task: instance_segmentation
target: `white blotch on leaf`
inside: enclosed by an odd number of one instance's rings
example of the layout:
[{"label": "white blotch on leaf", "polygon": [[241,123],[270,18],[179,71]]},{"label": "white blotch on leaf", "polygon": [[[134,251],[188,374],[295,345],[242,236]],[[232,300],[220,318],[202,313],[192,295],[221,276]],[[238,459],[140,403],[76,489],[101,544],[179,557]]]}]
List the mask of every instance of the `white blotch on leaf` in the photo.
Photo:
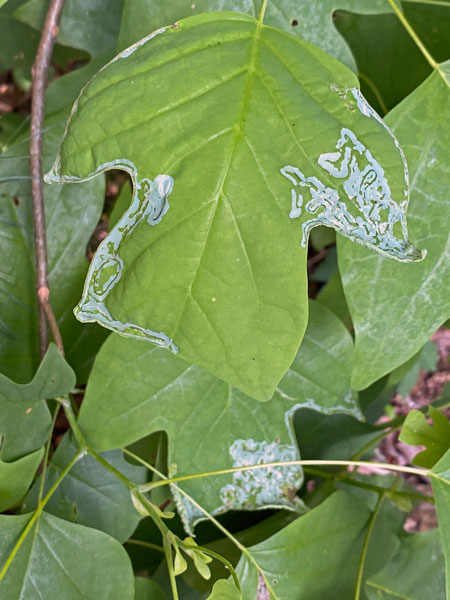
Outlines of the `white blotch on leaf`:
[{"label": "white blotch on leaf", "polygon": [[[326,186],[321,180],[314,176],[307,177],[300,169],[289,165],[282,168],[281,172],[294,186],[291,190],[291,208],[289,216],[293,219],[300,217],[303,210],[315,216],[302,223],[302,246],[306,247],[308,236],[312,228],[318,225],[329,226],[354,241],[402,261],[421,260],[424,255],[409,242],[406,224],[406,212],[408,200],[408,172],[405,157],[394,135],[383,121],[370,106],[357,89],[341,90],[336,86],[330,86],[331,90],[340,96],[351,110],[358,110],[366,117],[373,118],[382,124],[394,140],[404,166],[404,199],[399,204],[392,199],[391,192],[384,170],[372,153],[349,128],[342,128],[334,150],[318,155],[317,164],[334,179],[339,180],[350,203],[346,203],[335,188]],[[303,195],[309,191],[309,197],[305,200]]]},{"label": "white blotch on leaf", "polygon": [[[221,500],[227,509],[244,510],[259,508],[266,506],[294,506],[298,503],[295,493],[302,483],[302,470],[297,464],[284,467],[272,467],[244,470],[233,473],[233,483],[222,487],[220,491]],[[259,442],[252,439],[239,439],[234,441],[229,450],[234,467],[242,467],[267,463],[291,461],[297,460],[298,456],[294,446],[282,444],[276,441],[269,443],[265,441]]]}]

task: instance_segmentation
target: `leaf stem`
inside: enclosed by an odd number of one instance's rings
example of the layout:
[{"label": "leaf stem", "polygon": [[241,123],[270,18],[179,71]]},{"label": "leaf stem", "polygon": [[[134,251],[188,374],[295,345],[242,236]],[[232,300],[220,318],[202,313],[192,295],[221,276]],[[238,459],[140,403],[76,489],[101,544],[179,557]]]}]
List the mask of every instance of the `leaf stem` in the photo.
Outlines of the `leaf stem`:
[{"label": "leaf stem", "polygon": [[172,592],[173,600],[179,600],[178,592],[177,588],[176,579],[174,573],[173,565],[172,548],[167,536],[163,536],[163,545],[166,558],[167,565]]},{"label": "leaf stem", "polygon": [[268,0],[263,0],[258,18],[258,21],[260,25],[262,25],[265,14],[267,8],[268,2]]},{"label": "leaf stem", "polygon": [[51,0],[48,9],[36,57],[32,69],[32,96],[31,117],[30,168],[33,210],[34,235],[36,258],[36,274],[37,294],[39,310],[39,345],[41,358],[45,355],[48,345],[48,336],[47,321],[51,328],[54,340],[61,353],[64,354],[62,340],[54,313],[49,300],[49,289],[46,232],[44,200],[44,192],[42,176],[42,147],[43,143],[42,132],[44,117],[45,95],[47,79],[47,74],[55,41],[59,31],[59,24],[64,0]]},{"label": "leaf stem", "polygon": [[387,491],[386,490],[380,494],[376,505],[374,510],[371,515],[367,529],[364,541],[359,564],[357,577],[356,584],[354,600],[360,600],[361,588],[363,577],[365,563],[372,533],[377,516]]},{"label": "leaf stem", "polygon": [[41,479],[39,488],[38,501],[38,506],[42,499],[44,489],[48,458],[51,445],[53,431],[60,406],[57,402],[56,404],[52,419],[51,428],[49,438],[47,442],[43,459],[43,466],[41,475]]},{"label": "leaf stem", "polygon": [[297,460],[293,461],[280,461],[235,467],[224,469],[169,478],[153,482],[139,486],[140,491],[147,491],[159,486],[211,476],[223,475],[238,472],[275,467],[298,466],[362,466],[372,468],[381,468],[392,471],[415,474],[424,477],[430,477],[430,471],[427,469],[375,462],[346,460]]},{"label": "leaf stem", "polygon": [[402,24],[418,47],[429,64],[434,69],[438,67],[438,63],[434,59],[425,47],[420,39],[402,12],[399,8],[394,0],[388,0],[396,15]]},{"label": "leaf stem", "polygon": [[79,449],[75,454],[71,460],[62,471],[60,475],[54,483],[35,511],[24,529],[0,572],[0,581],[3,579],[17,553],[28,535],[34,524],[41,514],[45,506],[57,488],[75,463],[84,453],[84,449]]}]

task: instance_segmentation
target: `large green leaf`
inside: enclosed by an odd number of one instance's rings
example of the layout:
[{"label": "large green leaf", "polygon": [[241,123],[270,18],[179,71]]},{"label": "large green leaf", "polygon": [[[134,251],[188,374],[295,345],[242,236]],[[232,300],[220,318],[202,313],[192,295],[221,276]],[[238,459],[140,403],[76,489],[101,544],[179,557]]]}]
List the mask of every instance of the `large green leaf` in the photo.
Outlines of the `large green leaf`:
[{"label": "large green leaf", "polygon": [[37,469],[44,455],[44,449],[42,448],[13,462],[5,462],[0,459],[0,512],[5,510],[15,505],[26,493],[31,483]]},{"label": "large green leaf", "polygon": [[[31,378],[39,364],[33,228],[30,182],[28,164],[29,140],[25,139],[10,148],[0,159],[0,178],[5,178],[0,194],[0,218],[2,233],[0,240],[0,371],[17,381],[24,382]],[[48,248],[48,259],[51,300],[64,340],[67,358],[81,377],[86,371],[83,362],[92,357],[99,343],[94,339],[100,335],[97,327],[81,327],[73,317],[72,308],[81,292],[88,265],[86,258],[86,245],[101,213],[104,195],[104,183],[101,177],[80,186],[48,186],[44,187]],[[63,131],[63,123],[55,119],[47,124],[44,147],[44,166],[49,165],[53,159]],[[76,355],[80,334],[84,337],[84,357]]]},{"label": "large green leaf", "polygon": [[[112,335],[103,346],[95,363],[80,413],[79,423],[90,444],[100,450],[124,446],[157,430],[166,429],[169,439],[169,463],[173,474],[183,475],[236,466],[274,460],[294,460],[299,457],[291,424],[292,414],[302,406],[314,407],[325,412],[346,412],[358,414],[358,409],[348,387],[351,374],[352,341],[350,335],[336,317],[325,308],[312,303],[311,318],[303,343],[291,368],[280,383],[279,389],[270,402],[263,405],[198,367],[190,365],[168,353],[138,341]],[[302,482],[301,468],[293,467],[284,470],[285,480],[281,485],[270,483],[266,472],[257,470],[249,478],[248,491],[240,474],[193,480],[182,484],[183,488],[207,509],[213,512],[220,512],[229,508],[260,508],[265,505],[292,506],[292,493]],[[191,527],[201,515],[174,490],[186,524]],[[267,484],[265,494],[260,493]]]},{"label": "large green leaf", "polygon": [[242,600],[242,596],[232,581],[228,580],[221,579],[215,583],[212,591],[211,595],[209,595],[207,600]]},{"label": "large green leaf", "polygon": [[[72,0],[65,4],[62,14],[58,38],[58,43],[88,51],[92,56],[105,55],[114,51],[119,31],[123,4],[123,0]],[[14,16],[37,29],[42,28],[50,0],[30,0],[15,10]]]},{"label": "large green leaf", "polygon": [[446,582],[447,598],[450,598],[450,450],[448,450],[438,463],[433,467],[432,472],[435,475],[431,477],[431,482],[435,498],[436,508],[439,523],[439,527],[442,543],[445,558],[446,570]]},{"label": "large green leaf", "polygon": [[[122,543],[130,537],[142,517],[133,506],[129,491],[117,478],[87,454],[76,462],[57,489],[46,506],[46,512],[62,518],[104,531]],[[65,437],[52,458],[48,468],[44,489],[45,493],[49,490],[75,453],[77,446],[69,435]],[[120,450],[103,453],[104,458],[117,469],[137,484],[145,483],[147,479],[146,468],[134,466],[125,461]],[[24,502],[24,513],[36,509],[41,480],[39,477]]]},{"label": "large green leaf", "polygon": [[[332,15],[335,9],[340,8],[367,14],[389,13],[391,9],[386,0],[373,0],[369,3],[363,0],[323,0],[319,3],[313,3],[308,0],[271,0],[268,5],[265,20],[266,24],[282,29],[313,43],[351,68],[355,69],[354,59],[348,47],[333,25]],[[195,14],[217,11],[234,11],[248,14],[257,18],[261,5],[261,0],[197,0],[193,2],[185,0],[172,0],[168,3],[164,0],[124,0],[122,19],[118,43],[118,50],[122,50],[157,29]]]},{"label": "large green leaf", "polygon": [[395,600],[399,598],[406,600],[423,600],[427,599],[440,600],[445,600],[444,559],[438,529],[435,530],[401,536],[401,544],[397,552],[380,572],[370,578],[366,583],[366,593],[369,600]]},{"label": "large green leaf", "polygon": [[[366,527],[369,521],[370,513],[364,502],[356,499],[344,492],[336,492],[321,504],[260,544],[250,547],[249,553],[273,590],[272,598],[278,600],[321,600],[325,598],[353,598],[358,568]],[[248,599],[256,597],[258,582],[258,572],[254,564],[245,555],[238,564],[237,571],[243,590],[243,596]]]},{"label": "large green leaf", "polygon": [[[58,597],[62,600],[110,600],[115,597],[124,600],[134,600],[134,580],[130,561],[123,547],[115,540],[102,532],[65,521],[44,512],[28,535],[0,584],[0,597],[10,600],[29,600]],[[31,515],[13,516],[1,515],[0,520],[0,565],[3,566],[29,519]]]},{"label": "large green leaf", "polygon": [[447,282],[450,275],[450,240],[448,226],[450,207],[447,191],[450,185],[450,172],[447,168],[447,151],[450,141],[450,61],[438,67],[428,79],[389,114],[386,120],[404,148],[411,174],[411,201],[408,211],[409,228],[418,245],[428,251],[425,260],[419,263],[400,266],[340,238],[338,244],[340,270],[356,333],[355,364],[353,387],[361,390],[411,357],[422,347],[432,334],[450,315],[450,299]]},{"label": "large green leaf", "polygon": [[[408,184],[402,155],[395,139],[360,95],[354,75],[335,60],[294,37],[236,13],[198,15],[155,33],[121,54],[96,75],[84,89],[74,107],[57,159],[47,182],[81,181],[113,167],[129,171],[135,185],[132,206],[97,250],[76,315],[82,321],[96,321],[127,336],[148,339],[201,366],[259,400],[268,400],[294,357],[306,326],[306,241],[311,227],[321,224],[331,225],[351,238],[404,261],[421,257],[407,238],[404,217]],[[301,210],[301,187],[308,188],[311,198]],[[354,199],[349,207],[339,198],[339,192]]]},{"label": "large green leaf", "polygon": [[45,399],[58,397],[68,393],[75,386],[75,377],[73,371],[64,360],[55,345],[51,344],[33,380],[27,384],[19,384],[0,374],[0,432],[4,437],[1,449],[1,459],[7,461],[11,461],[37,450],[43,446],[50,432],[51,418]]}]

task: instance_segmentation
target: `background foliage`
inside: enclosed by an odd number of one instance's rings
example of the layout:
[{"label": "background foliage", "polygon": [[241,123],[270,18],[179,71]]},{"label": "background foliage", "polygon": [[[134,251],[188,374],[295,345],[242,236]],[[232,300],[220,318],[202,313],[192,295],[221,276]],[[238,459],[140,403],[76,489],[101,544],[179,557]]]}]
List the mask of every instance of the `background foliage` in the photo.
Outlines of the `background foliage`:
[{"label": "background foliage", "polygon": [[[53,166],[53,179],[86,181],[45,186],[45,195],[51,298],[64,341],[65,359],[52,343],[41,363],[39,358],[33,236],[28,163],[29,119],[26,102],[0,118],[0,594],[9,600],[60,597],[67,600],[92,599],[288,600],[404,598],[409,600],[450,599],[450,464],[449,389],[440,385],[429,406],[411,409],[411,391],[421,373],[437,369],[436,349],[428,340],[450,317],[449,280],[450,3],[445,0],[347,0],[337,1],[269,0],[261,27],[261,2],[249,0],[73,0],[65,5],[47,89],[44,134],[44,173]],[[393,131],[405,153],[410,175],[409,239],[428,254],[422,262],[399,263],[321,227],[312,230],[308,248],[301,247],[301,222],[287,218],[291,205],[290,186],[278,170],[293,160],[308,175],[324,176],[315,163],[320,152],[333,151],[341,126],[354,128],[384,166],[395,197],[401,194],[403,167],[392,139],[380,123],[361,114],[329,89],[330,82],[344,88],[358,86]],[[139,225],[121,248],[126,270],[108,305],[124,319],[170,335],[181,348],[177,356],[146,341],[121,337],[95,324],[82,324],[74,317],[95,245],[116,226],[138,192],[139,180],[165,173],[175,177],[169,212],[157,226]],[[5,80],[26,98],[31,84],[31,69],[48,4],[46,0],[0,2],[0,64]],[[347,462],[387,459],[385,444],[399,435],[403,443],[418,447],[394,471],[347,468]],[[436,506],[438,528],[410,533],[411,513],[425,502]],[[83,91],[66,134],[64,129],[74,101],[94,74],[123,49],[125,54],[98,74]],[[129,52],[125,49],[157,29],[172,25],[167,32]],[[103,172],[125,166],[135,187],[123,174]]]}]

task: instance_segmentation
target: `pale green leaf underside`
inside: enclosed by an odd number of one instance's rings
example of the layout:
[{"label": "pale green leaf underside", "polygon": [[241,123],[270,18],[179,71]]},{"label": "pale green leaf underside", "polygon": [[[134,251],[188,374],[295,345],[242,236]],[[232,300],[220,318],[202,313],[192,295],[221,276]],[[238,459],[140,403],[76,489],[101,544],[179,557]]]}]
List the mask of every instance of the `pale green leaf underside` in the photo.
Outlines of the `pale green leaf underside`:
[{"label": "pale green leaf underside", "polygon": [[[124,600],[134,600],[134,580],[130,561],[123,547],[115,540],[102,532],[65,521],[44,513],[25,540],[5,576],[0,583],[0,597],[10,600],[37,599],[59,597],[65,600],[110,600],[115,597]],[[0,567],[2,567],[30,518],[30,515],[15,516],[3,514],[0,518]]]},{"label": "pale green leaf underside", "polygon": [[[342,323],[329,310],[314,302],[310,310],[311,317],[305,336],[297,356],[271,401],[263,405],[198,367],[190,365],[165,351],[134,340],[112,335],[103,346],[95,363],[80,414],[80,426],[91,445],[100,451],[127,445],[155,431],[167,430],[169,441],[169,463],[173,475],[185,475],[242,465],[244,458],[250,464],[270,460],[296,460],[299,456],[292,425],[292,415],[300,407],[307,406],[326,413],[343,412],[358,415],[358,407],[349,390],[353,348],[352,339]],[[272,485],[264,471],[254,471],[247,486],[241,474],[198,479],[180,483],[183,489],[210,512],[219,513],[230,508],[255,509],[270,505],[280,507],[295,507],[292,494],[302,483],[302,470],[298,467],[285,468],[281,485]],[[173,489],[187,528],[191,527],[203,516]]]},{"label": "pale green leaf underside", "polygon": [[419,263],[403,265],[385,259],[342,239],[338,239],[339,264],[346,296],[356,331],[355,370],[352,383],[355,389],[362,389],[407,360],[421,348],[438,327],[450,317],[450,297],[448,287],[450,275],[450,237],[449,233],[450,207],[448,192],[450,185],[450,170],[448,166],[448,149],[450,142],[450,62],[445,62],[428,79],[389,114],[386,119],[404,149],[411,173],[411,200],[408,212],[409,229],[418,246],[429,250],[425,260]]},{"label": "pale green leaf underside", "polygon": [[[319,3],[308,0],[269,0],[264,20],[265,24],[285,30],[317,46],[330,55],[338,59],[356,72],[355,61],[346,43],[335,27],[332,18],[333,13],[337,8],[357,13],[374,14],[393,12],[387,0],[323,0]],[[261,0],[197,0],[191,3],[184,0],[124,0],[120,32],[118,42],[118,50],[122,50],[154,30],[195,14],[217,11],[234,11],[248,14],[257,18],[262,5]]]},{"label": "pale green leaf underside", "polygon": [[134,194],[130,209],[100,246],[91,265],[83,296],[75,312],[81,321],[96,321],[127,336],[144,338],[179,352],[182,358],[199,365],[257,399],[268,400],[295,355],[305,329],[307,309],[305,257],[307,238],[311,227],[326,223],[352,239],[406,262],[421,256],[408,240],[406,231],[407,175],[399,145],[359,93],[355,76],[337,61],[298,39],[233,12],[195,16],[146,38],[117,57],[90,81],[75,104],[58,157],[46,180],[56,182],[79,181],[111,168],[122,168],[133,176]]}]

